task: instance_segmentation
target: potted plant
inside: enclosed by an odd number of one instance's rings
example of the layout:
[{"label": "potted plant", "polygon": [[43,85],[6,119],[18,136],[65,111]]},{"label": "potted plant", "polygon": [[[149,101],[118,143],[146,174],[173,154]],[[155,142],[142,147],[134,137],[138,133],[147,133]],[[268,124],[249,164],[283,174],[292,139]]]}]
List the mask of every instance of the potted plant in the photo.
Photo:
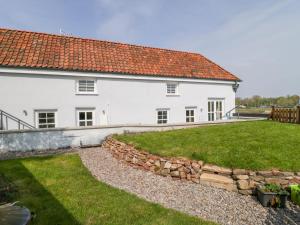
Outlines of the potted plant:
[{"label": "potted plant", "polygon": [[266,184],[258,188],[257,193],[257,195],[258,199],[263,206],[266,207],[272,206],[273,207],[285,207],[287,199],[287,197],[289,194],[286,190],[275,184]]}]

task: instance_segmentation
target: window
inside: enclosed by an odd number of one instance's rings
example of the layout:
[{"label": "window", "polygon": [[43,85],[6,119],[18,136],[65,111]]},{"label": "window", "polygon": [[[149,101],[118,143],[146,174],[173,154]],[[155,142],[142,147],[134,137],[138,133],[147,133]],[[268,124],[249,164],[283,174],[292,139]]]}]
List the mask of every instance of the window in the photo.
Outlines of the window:
[{"label": "window", "polygon": [[83,127],[89,126],[93,126],[94,124],[94,111],[87,111],[79,110],[78,112],[77,110],[78,116],[78,126]]},{"label": "window", "polygon": [[168,123],[168,110],[158,110],[157,113],[157,123],[160,124],[164,124]]},{"label": "window", "polygon": [[177,95],[178,93],[178,84],[174,83],[167,83],[167,95]]},{"label": "window", "polygon": [[38,128],[55,128],[56,126],[56,112],[54,111],[37,111],[36,114],[36,123]]},{"label": "window", "polygon": [[77,93],[80,94],[95,94],[97,93],[96,88],[96,81],[94,80],[78,80],[77,83]]},{"label": "window", "polygon": [[187,123],[194,122],[195,122],[195,109],[186,109],[186,121]]}]

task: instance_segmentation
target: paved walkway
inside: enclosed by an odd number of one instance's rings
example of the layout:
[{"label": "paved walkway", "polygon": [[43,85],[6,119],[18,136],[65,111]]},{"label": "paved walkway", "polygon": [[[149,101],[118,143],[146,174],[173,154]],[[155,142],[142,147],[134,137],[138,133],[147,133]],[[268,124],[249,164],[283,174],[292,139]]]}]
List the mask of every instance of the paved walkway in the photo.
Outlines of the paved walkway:
[{"label": "paved walkway", "polygon": [[106,150],[100,147],[81,150],[79,153],[84,164],[98,180],[102,181],[114,187],[119,188],[145,199],[182,212],[201,217],[201,218],[226,225],[262,225],[267,224],[271,225],[288,224],[295,225],[296,223],[286,218],[286,216],[291,214],[296,218],[300,211],[292,206],[285,210],[281,209],[277,210],[264,208],[251,196],[245,196],[232,192],[208,186],[178,180],[176,181],[168,177],[164,177],[148,172],[133,168],[117,160]]}]

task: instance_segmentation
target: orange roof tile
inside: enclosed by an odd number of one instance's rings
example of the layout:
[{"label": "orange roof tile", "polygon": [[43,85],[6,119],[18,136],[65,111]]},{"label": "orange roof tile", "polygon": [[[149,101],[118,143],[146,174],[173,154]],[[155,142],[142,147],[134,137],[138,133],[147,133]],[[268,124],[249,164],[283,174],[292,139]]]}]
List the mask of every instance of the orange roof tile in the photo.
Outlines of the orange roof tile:
[{"label": "orange roof tile", "polygon": [[235,81],[240,79],[206,58],[200,54],[156,48],[89,39],[33,32],[5,29],[0,29],[0,66],[12,67],[35,68],[52,69],[74,71],[98,72],[128,74],[137,75],[158,76],[192,78],[229,80]]}]

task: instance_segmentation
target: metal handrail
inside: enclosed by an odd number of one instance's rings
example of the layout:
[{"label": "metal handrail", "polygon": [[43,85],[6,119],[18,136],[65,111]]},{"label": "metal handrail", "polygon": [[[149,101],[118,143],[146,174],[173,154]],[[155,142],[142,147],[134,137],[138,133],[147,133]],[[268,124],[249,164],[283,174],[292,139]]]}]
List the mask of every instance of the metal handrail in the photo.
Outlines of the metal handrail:
[{"label": "metal handrail", "polygon": [[[226,112],[224,117],[222,118],[226,118],[225,117],[229,119],[231,118],[230,115],[230,114],[232,111],[241,107],[241,105],[238,105],[236,106],[227,112]],[[240,111],[237,112],[238,116],[238,120],[240,116],[238,115],[240,115],[239,112]]]},{"label": "metal handrail", "polygon": [[[24,121],[2,110],[0,110],[0,130],[4,130],[6,128],[7,131],[8,127],[8,123],[9,119],[17,123],[19,131],[22,127],[22,129],[28,128],[29,129],[35,129],[35,127]],[[4,125],[4,120],[6,125],[5,127]]]}]

